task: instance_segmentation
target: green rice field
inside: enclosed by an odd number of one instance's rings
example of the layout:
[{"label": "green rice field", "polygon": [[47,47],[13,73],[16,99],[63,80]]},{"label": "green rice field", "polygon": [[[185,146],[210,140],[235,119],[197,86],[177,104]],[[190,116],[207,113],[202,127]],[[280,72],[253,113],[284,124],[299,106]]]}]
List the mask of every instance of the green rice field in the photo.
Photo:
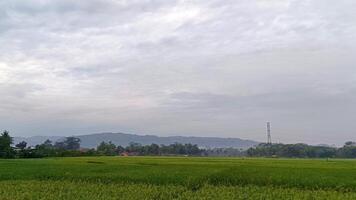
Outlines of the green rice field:
[{"label": "green rice field", "polygon": [[321,159],[317,160],[305,159],[268,159],[246,158],[203,158],[181,157],[80,157],[76,158],[21,159],[0,160],[0,200],[47,199],[92,199],[96,200],[103,199],[217,199],[356,199],[356,160]]}]

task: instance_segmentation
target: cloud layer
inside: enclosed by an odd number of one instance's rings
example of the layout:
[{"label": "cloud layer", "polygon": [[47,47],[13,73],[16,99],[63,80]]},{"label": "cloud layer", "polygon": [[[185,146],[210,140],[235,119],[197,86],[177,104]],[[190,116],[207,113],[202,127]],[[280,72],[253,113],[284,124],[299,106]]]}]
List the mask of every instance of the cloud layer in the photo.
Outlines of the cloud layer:
[{"label": "cloud layer", "polygon": [[347,140],[355,140],[356,123],[352,123],[356,113],[356,21],[356,2],[349,0],[334,1],[330,0],[228,0],[223,2],[216,0],[195,1],[135,0],[92,0],[88,1],[50,0],[2,0],[0,4],[0,128],[10,130],[16,135],[68,135],[101,131],[116,131],[148,133],[163,135],[183,135],[239,137],[265,141],[265,121],[271,121],[274,141],[289,142],[330,143],[340,144]]}]

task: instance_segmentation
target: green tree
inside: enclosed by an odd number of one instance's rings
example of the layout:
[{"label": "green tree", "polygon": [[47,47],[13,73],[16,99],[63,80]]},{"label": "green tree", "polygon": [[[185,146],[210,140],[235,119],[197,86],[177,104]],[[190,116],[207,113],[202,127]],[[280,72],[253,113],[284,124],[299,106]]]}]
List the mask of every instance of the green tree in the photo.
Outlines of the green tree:
[{"label": "green tree", "polygon": [[124,149],[128,152],[139,154],[142,154],[143,150],[143,146],[140,143],[130,142],[129,146],[128,146]]},{"label": "green tree", "polygon": [[48,139],[42,144],[42,145],[48,148],[52,148],[53,146],[52,141]]},{"label": "green tree", "polygon": [[117,154],[119,154],[125,152],[125,148],[119,145],[118,145],[116,149]]},{"label": "green tree", "polygon": [[69,150],[79,150],[80,148],[80,139],[75,137],[66,137],[65,141],[64,141],[66,148],[64,149]]},{"label": "green tree", "polygon": [[345,147],[356,146],[356,143],[352,141],[349,141],[345,142],[344,148]]},{"label": "green tree", "polygon": [[26,148],[27,144],[27,142],[23,141],[19,143],[14,146],[20,149],[23,150]]},{"label": "green tree", "polygon": [[15,153],[11,145],[13,143],[13,139],[9,134],[9,132],[5,130],[0,136],[0,157],[5,158],[11,158],[15,156]]},{"label": "green tree", "polygon": [[[55,147],[52,143],[53,142],[47,139],[44,143],[37,145],[36,146],[34,151],[32,152],[34,153],[29,156],[33,157],[44,157],[55,156],[57,155],[57,151]],[[60,150],[59,148],[58,150]]]},{"label": "green tree", "polygon": [[103,141],[103,142],[100,143],[97,148],[98,153],[102,155],[116,155],[117,153],[117,147],[110,141],[107,143]]},{"label": "green tree", "polygon": [[58,149],[65,150],[71,150],[71,151],[75,150],[79,150],[80,148],[80,139],[75,137],[66,137],[64,141],[59,141],[55,143],[54,147]]},{"label": "green tree", "polygon": [[160,149],[159,145],[155,144],[150,144],[152,145],[148,146],[148,153],[151,155],[159,155],[160,151]]}]

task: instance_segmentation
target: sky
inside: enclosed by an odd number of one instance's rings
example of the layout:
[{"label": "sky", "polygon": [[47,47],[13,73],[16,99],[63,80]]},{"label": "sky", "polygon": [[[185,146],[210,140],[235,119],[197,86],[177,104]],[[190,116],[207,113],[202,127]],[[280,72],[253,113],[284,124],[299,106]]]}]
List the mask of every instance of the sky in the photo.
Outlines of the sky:
[{"label": "sky", "polygon": [[0,130],[9,130],[11,135],[18,136],[51,135],[73,135],[103,132],[121,132],[160,135],[235,137],[266,142],[266,122],[271,121],[273,142],[318,144],[323,143],[340,145],[349,140],[356,141],[356,1],[349,0],[150,0],[0,0]]}]

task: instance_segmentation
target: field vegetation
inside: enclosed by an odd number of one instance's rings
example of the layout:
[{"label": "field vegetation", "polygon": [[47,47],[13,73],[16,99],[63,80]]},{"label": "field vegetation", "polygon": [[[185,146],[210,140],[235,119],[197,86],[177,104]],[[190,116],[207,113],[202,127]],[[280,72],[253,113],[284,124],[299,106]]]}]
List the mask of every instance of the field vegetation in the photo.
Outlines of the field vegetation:
[{"label": "field vegetation", "polygon": [[21,159],[0,159],[0,199],[118,199],[356,199],[356,161],[352,160],[326,159],[289,159],[235,158],[203,158],[181,157],[79,157],[73,158]]}]

